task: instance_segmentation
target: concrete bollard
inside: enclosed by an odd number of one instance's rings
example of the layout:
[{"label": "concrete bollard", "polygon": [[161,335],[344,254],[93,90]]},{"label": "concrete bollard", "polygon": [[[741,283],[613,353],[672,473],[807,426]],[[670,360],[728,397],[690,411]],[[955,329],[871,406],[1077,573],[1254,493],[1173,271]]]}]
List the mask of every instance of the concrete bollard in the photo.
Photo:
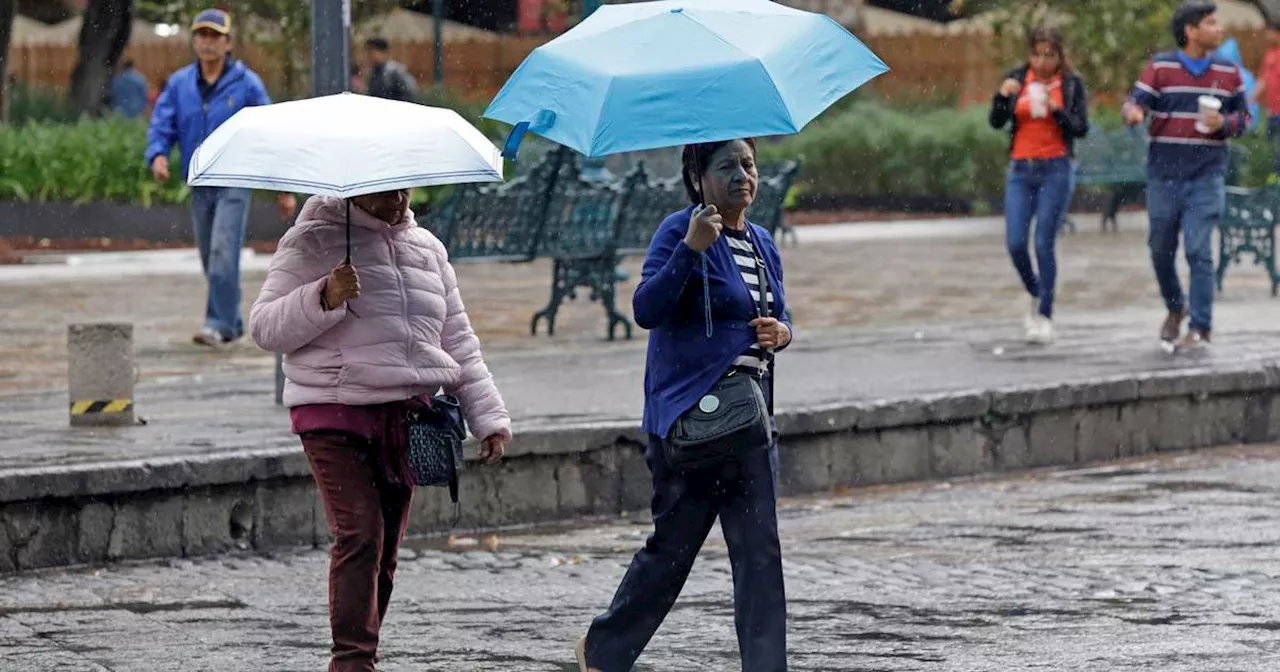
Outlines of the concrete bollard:
[{"label": "concrete bollard", "polygon": [[135,374],[133,343],[133,325],[125,323],[101,323],[97,324],[73,324],[68,326],[68,383],[71,426],[126,426],[135,424],[135,413],[133,401]]}]

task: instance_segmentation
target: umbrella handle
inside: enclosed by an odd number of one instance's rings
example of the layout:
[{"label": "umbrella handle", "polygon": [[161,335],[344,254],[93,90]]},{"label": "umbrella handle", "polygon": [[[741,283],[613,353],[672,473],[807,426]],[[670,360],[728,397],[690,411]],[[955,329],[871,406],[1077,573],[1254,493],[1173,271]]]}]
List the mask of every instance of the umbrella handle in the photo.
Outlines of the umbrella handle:
[{"label": "umbrella handle", "polygon": [[345,263],[350,266],[351,260],[351,200],[349,197],[346,201],[346,250]]}]

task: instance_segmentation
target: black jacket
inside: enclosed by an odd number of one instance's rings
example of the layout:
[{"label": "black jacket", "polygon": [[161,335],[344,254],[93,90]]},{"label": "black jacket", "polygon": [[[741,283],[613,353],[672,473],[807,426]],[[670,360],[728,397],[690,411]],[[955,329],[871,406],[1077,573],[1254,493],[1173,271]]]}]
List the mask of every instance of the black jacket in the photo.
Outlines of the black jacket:
[{"label": "black jacket", "polygon": [[[1053,114],[1059,125],[1070,156],[1074,157],[1074,141],[1087,135],[1089,130],[1088,113],[1088,96],[1083,80],[1079,75],[1071,72],[1064,72],[1062,89],[1063,99],[1063,106]],[[993,98],[989,121],[993,128],[1000,129],[1011,122],[1011,151],[1012,149],[1012,138],[1017,132],[1017,121],[1013,113],[1017,96],[1001,96],[998,90]],[[1006,73],[1006,79],[1014,79],[1019,82],[1025,82],[1028,69],[1026,64]]]}]

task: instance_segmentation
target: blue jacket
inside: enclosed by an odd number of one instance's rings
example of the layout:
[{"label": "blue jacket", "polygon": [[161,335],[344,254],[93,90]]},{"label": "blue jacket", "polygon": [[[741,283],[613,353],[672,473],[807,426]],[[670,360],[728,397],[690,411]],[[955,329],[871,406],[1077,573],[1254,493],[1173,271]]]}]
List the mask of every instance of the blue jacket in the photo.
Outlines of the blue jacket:
[{"label": "blue jacket", "polygon": [[198,146],[219,126],[244,107],[272,104],[261,78],[240,61],[228,58],[227,68],[206,100],[202,94],[199,82],[201,77],[198,63],[193,63],[178,70],[170,78],[153,111],[145,156],[146,165],[150,166],[156,156],[169,154],[175,144],[179,145],[181,153],[180,165],[177,171],[185,180],[191,158]]},{"label": "blue jacket", "polygon": [[148,102],[148,83],[146,79],[138,70],[131,68],[117,75],[112,81],[110,87],[110,97],[113,108],[118,115],[124,118],[131,119],[138,117],[144,112]]},{"label": "blue jacket", "polygon": [[[755,331],[747,324],[756,317],[756,305],[737,267],[728,244],[723,237],[701,255],[684,244],[693,206],[668,216],[653,237],[642,269],[642,278],[632,300],[636,324],[650,331],[646,361],[643,430],[664,438],[680,415],[693,406],[730,368],[734,360],[756,341]],[[791,327],[783,286],[782,262],[774,241],[766,230],[748,222],[751,234],[765,263],[767,278],[774,296],[773,315]],[[709,339],[706,333],[701,258],[707,257],[713,331]]]}]

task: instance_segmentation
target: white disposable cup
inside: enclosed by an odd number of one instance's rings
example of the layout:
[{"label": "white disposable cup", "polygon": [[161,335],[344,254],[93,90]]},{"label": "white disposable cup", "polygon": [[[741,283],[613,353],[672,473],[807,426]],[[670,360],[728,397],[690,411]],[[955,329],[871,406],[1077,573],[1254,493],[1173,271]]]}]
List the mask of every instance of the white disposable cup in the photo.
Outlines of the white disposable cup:
[{"label": "white disposable cup", "polygon": [[1208,95],[1203,95],[1198,98],[1199,110],[1199,118],[1194,128],[1200,133],[1207,134],[1213,132],[1206,124],[1207,112],[1219,112],[1223,106],[1221,100],[1216,97]]},{"label": "white disposable cup", "polygon": [[1030,102],[1032,117],[1038,119],[1044,118],[1048,116],[1048,89],[1042,82],[1032,82],[1028,84],[1027,90],[1028,98]]}]

